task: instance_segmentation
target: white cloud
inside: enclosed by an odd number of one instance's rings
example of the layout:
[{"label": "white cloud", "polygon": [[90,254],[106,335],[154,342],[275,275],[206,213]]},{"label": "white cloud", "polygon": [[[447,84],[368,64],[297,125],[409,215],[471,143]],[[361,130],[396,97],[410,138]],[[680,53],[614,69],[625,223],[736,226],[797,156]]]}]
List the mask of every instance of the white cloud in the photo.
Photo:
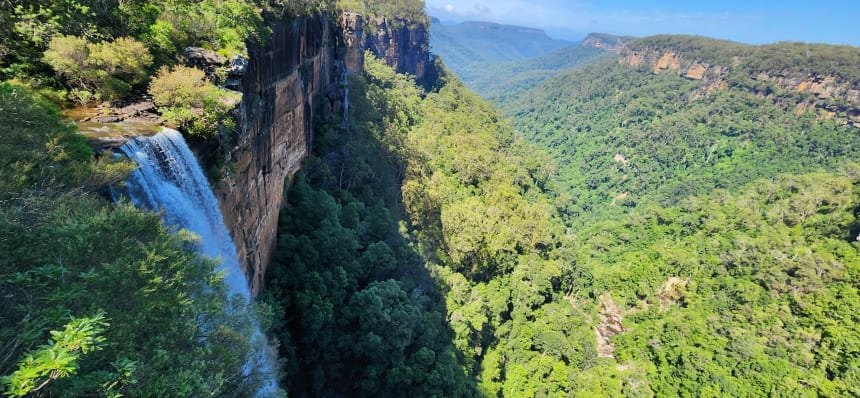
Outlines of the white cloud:
[{"label": "white cloud", "polygon": [[454,8],[454,6],[450,4],[446,4],[444,8],[446,12],[453,12]]}]

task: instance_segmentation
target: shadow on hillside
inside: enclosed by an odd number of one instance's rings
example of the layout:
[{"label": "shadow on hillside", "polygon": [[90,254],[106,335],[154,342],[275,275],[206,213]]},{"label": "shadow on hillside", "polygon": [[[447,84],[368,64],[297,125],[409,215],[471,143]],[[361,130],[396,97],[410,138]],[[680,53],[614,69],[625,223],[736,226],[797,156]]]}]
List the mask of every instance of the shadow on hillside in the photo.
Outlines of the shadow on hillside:
[{"label": "shadow on hillside", "polygon": [[453,342],[454,334],[448,324],[444,297],[414,245],[405,237],[408,223],[400,191],[405,165],[373,132],[382,125],[379,113],[370,105],[363,83],[354,79],[351,85],[349,126],[342,117],[315,120],[315,147],[287,192],[287,199],[280,218],[277,254],[267,273],[266,289],[260,296],[284,317],[274,319],[274,334],[280,342],[286,373],[284,385],[292,396],[431,396],[462,397],[479,395],[475,378],[464,370],[465,359]]}]

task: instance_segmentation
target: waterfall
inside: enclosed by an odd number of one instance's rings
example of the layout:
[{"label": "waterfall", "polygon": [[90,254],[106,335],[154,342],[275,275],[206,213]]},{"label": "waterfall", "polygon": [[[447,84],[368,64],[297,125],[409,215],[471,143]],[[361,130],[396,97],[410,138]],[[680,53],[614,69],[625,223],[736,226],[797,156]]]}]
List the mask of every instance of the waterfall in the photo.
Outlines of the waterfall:
[{"label": "waterfall", "polygon": [[344,83],[344,120],[348,130],[349,127],[349,82],[346,69],[345,70],[343,79]]},{"label": "waterfall", "polygon": [[[208,257],[222,260],[220,271],[224,273],[231,295],[239,294],[250,303],[251,297],[248,283],[242,272],[235,246],[225,225],[216,199],[201,168],[180,133],[175,130],[165,128],[155,136],[134,138],[119,149],[139,165],[127,181],[126,195],[136,207],[160,212],[166,225],[191,231],[200,237],[199,253]],[[278,390],[275,360],[269,352],[266,339],[255,321],[255,333],[252,337],[256,352],[268,380],[258,395],[265,396],[272,395]]]},{"label": "waterfall", "polygon": [[349,128],[349,71],[345,63],[341,62],[338,64],[341,68],[340,85],[344,88],[343,111],[343,122],[347,131]]}]

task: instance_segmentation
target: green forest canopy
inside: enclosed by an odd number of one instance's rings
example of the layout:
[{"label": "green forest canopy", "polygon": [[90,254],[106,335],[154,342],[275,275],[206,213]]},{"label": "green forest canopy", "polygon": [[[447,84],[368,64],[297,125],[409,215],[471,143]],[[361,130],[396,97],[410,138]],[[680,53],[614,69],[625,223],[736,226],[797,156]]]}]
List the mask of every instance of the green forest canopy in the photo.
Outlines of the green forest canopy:
[{"label": "green forest canopy", "polygon": [[[385,378],[387,384],[366,384],[367,373],[350,374],[341,363],[362,363],[362,369],[415,369],[408,353],[422,350],[402,336],[384,341],[402,341],[394,362],[302,337],[324,329],[332,341],[352,342],[383,335],[369,325],[352,322],[353,313],[341,313],[352,298],[383,294],[375,280],[390,278],[389,288],[432,299],[414,259],[394,261],[400,266],[343,265],[343,271],[323,271],[316,283],[301,278],[311,270],[300,252],[334,243],[326,226],[364,231],[372,224],[367,203],[386,203],[389,216],[400,220],[399,237],[405,237],[443,296],[444,306],[425,308],[443,312],[458,361],[435,367],[475,380],[477,390],[459,391],[483,396],[756,395],[785,390],[789,395],[856,395],[858,320],[849,309],[857,297],[856,166],[832,159],[833,170],[807,174],[821,168],[824,157],[811,155],[849,142],[828,130],[842,127],[814,118],[799,118],[765,102],[732,92],[707,101],[726,108],[764,111],[766,123],[806,123],[817,128],[814,150],[801,156],[790,145],[774,153],[796,158],[758,171],[765,179],[751,181],[731,178],[744,165],[738,159],[721,167],[703,166],[678,176],[732,186],[731,191],[697,183],[687,196],[673,198],[660,184],[642,186],[648,196],[631,206],[621,206],[625,211],[582,211],[582,219],[565,219],[580,191],[563,179],[575,173],[564,157],[550,147],[563,178],[557,183],[553,161],[541,150],[522,140],[488,105],[467,90],[450,74],[442,74],[443,86],[423,95],[411,82],[368,58],[366,78],[353,80],[349,137],[340,142],[337,133],[321,131],[318,155],[329,160],[349,156],[341,176],[339,163],[312,159],[305,167],[310,185],[328,191],[338,204],[328,212],[341,214],[335,223],[285,222],[282,231],[305,230],[311,241],[288,231],[289,250],[284,269],[294,272],[298,289],[277,289],[290,306],[287,332],[301,367],[293,373],[300,391],[349,391],[328,380],[347,379],[362,392],[421,391],[393,383],[417,380],[413,378]],[[636,83],[649,93],[663,92],[668,99],[663,111],[678,118],[705,108],[671,100],[696,84],[668,76],[612,68],[608,80],[623,86]],[[623,332],[610,338],[615,358],[599,355],[595,332],[608,307],[616,307],[623,322]],[[361,242],[337,246],[359,251],[343,260],[325,260],[322,263],[349,264],[349,258],[370,259],[382,247]],[[326,219],[301,208],[308,187],[300,182],[296,201],[286,211],[292,216]],[[716,129],[728,129],[730,111],[712,121]],[[398,195],[384,188],[403,175]],[[388,234],[386,244],[396,254],[400,251],[389,243],[400,238]],[[649,120],[670,127],[678,119]],[[612,108],[591,117],[615,117]],[[646,110],[658,102],[642,102],[637,109]],[[779,167],[794,167],[796,174],[784,174]],[[314,386],[302,386],[303,380],[314,380]],[[388,157],[368,156],[368,153],[386,153]],[[425,347],[435,353],[450,349]],[[336,274],[350,283],[331,280]]]}]

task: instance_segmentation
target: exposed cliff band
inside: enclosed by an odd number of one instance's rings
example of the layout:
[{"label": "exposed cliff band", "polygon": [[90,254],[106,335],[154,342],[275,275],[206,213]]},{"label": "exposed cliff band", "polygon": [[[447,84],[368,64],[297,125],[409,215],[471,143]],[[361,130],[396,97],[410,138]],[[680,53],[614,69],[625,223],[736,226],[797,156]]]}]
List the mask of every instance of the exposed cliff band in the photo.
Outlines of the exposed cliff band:
[{"label": "exposed cliff band", "polygon": [[[750,46],[728,42],[738,53],[729,59],[719,59],[715,56],[697,55],[685,51],[683,45],[659,43],[659,39],[669,41],[674,39],[657,36],[638,41],[620,51],[619,62],[630,66],[652,68],[655,73],[677,73],[684,78],[703,81],[703,90],[695,94],[693,99],[716,90],[723,90],[740,81],[747,81],[748,90],[760,96],[769,98],[786,107],[795,107],[799,112],[815,108],[823,118],[833,118],[851,126],[860,126],[860,87],[857,83],[836,74],[800,67],[768,66],[769,63],[779,64],[772,59],[782,52],[793,55],[804,44],[788,43],[760,46]],[[786,101],[784,95],[779,95],[776,90],[801,94],[796,101]],[[811,50],[806,50],[805,58],[815,57]],[[673,40],[694,40],[696,39],[679,36]],[[829,46],[834,51],[840,51],[838,46]],[[706,39],[698,38],[708,44],[713,42]]]}]

